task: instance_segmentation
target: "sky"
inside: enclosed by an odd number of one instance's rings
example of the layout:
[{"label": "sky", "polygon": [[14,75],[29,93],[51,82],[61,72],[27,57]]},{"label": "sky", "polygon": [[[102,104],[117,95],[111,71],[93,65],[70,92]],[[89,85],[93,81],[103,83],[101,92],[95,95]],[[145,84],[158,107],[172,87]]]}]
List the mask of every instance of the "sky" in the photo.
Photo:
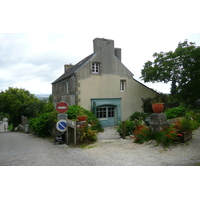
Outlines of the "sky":
[{"label": "sky", "polygon": [[[198,1],[163,1],[151,0],[153,1],[142,0],[138,1],[128,0],[121,1],[117,0],[105,0],[97,1],[93,0],[53,1],[28,1],[20,0],[16,1],[10,0],[1,3],[0,11],[0,91],[13,87],[22,88],[28,90],[33,94],[51,94],[51,83],[64,73],[64,64],[75,64],[93,52],[93,40],[96,38],[103,38],[115,40],[115,48],[122,48],[122,63],[134,74],[134,78],[143,83],[140,78],[144,63],[149,60],[153,61],[152,55],[156,52],[165,51],[174,51],[178,44],[188,38],[188,41],[194,42],[200,47],[200,30],[198,30],[198,24],[199,14],[197,5]],[[144,83],[149,87],[163,93],[170,93],[170,84],[154,83]]]}]

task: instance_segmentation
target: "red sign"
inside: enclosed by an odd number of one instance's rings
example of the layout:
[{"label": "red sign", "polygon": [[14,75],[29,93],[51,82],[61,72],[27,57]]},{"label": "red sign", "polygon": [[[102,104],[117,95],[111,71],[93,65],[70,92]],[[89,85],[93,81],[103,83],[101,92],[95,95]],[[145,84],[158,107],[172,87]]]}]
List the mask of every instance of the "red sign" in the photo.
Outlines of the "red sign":
[{"label": "red sign", "polygon": [[57,104],[56,109],[59,113],[66,113],[68,111],[68,107],[67,103],[63,102],[61,102]]}]

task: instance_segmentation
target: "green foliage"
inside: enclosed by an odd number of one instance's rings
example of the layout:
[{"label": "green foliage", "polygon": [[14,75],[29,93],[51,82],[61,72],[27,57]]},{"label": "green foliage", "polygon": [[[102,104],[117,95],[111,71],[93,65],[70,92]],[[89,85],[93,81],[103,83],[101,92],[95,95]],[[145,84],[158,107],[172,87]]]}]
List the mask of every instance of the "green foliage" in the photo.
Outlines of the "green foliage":
[{"label": "green foliage", "polygon": [[171,108],[165,111],[164,113],[166,114],[167,118],[167,119],[171,119],[180,117],[185,116],[186,112],[186,109],[184,107],[180,106],[179,107]]},{"label": "green foliage", "polygon": [[134,134],[134,142],[137,143],[141,144],[147,141],[154,140],[156,141],[157,145],[161,144],[164,148],[169,147],[169,145],[174,143],[174,142],[178,140],[178,135],[180,135],[176,130],[174,127],[175,126],[166,127],[160,131],[153,133],[150,129],[150,128],[144,125],[142,125],[137,127],[133,134]]},{"label": "green foliage", "polygon": [[[134,132],[135,128],[135,122],[133,121],[127,120],[125,121],[126,131],[126,136],[128,136],[132,134]],[[122,133],[122,123],[121,121],[118,125],[117,131],[122,138],[123,131]]]},{"label": "green foliage", "polygon": [[153,111],[152,110],[152,106],[151,101],[152,103],[153,98],[145,98],[147,99],[143,99],[143,109],[144,113],[152,113]]},{"label": "green foliage", "polygon": [[104,130],[100,122],[99,121],[92,112],[85,109],[81,107],[76,105],[71,105],[73,106],[69,106],[67,113],[68,114],[68,118],[71,119],[76,119],[76,118],[79,114],[81,111],[82,115],[86,115],[87,117],[87,122],[92,125],[91,129],[93,130],[97,130],[98,132],[102,132]]},{"label": "green foliage", "polygon": [[32,117],[36,117],[42,107],[42,105],[40,101],[32,94],[28,91],[27,90],[9,87],[9,89],[4,92],[5,91],[1,91],[0,94],[0,112],[4,113],[9,115],[9,122],[13,124],[13,127],[16,127],[21,121],[21,115],[23,115],[29,118]]},{"label": "green foliage", "polygon": [[180,138],[178,137],[182,136],[182,134],[183,132],[196,130],[200,125],[197,121],[194,120],[190,117],[187,116],[175,121],[169,126],[164,127],[163,129],[154,133],[150,130],[150,128],[143,124],[144,125],[141,125],[137,126],[133,134],[134,142],[137,143],[141,144],[145,142],[145,141],[154,140],[156,141],[157,145],[160,144],[165,148],[169,147],[172,144],[180,141]]},{"label": "green foliage", "polygon": [[44,113],[35,118],[31,120],[30,119],[29,125],[32,131],[34,131],[35,134],[41,137],[46,137],[52,135],[50,134],[55,125],[57,121],[57,113],[56,111],[52,111],[54,112]]},{"label": "green foliage", "polygon": [[196,130],[199,126],[200,124],[195,120],[191,117],[190,116],[186,116],[184,117],[179,120],[180,125],[179,130],[184,132],[185,131],[192,131]]},{"label": "green foliage", "polygon": [[162,131],[157,132],[153,135],[155,140],[158,146],[160,144],[165,148],[166,148],[168,147],[176,141],[174,140],[178,138],[177,135],[174,137],[170,138],[167,133],[168,133],[168,130],[167,129]]},{"label": "green foliage", "polygon": [[87,123],[89,122],[83,122],[85,123],[81,124],[81,126],[77,128],[78,132],[78,141],[81,142],[85,142],[96,141],[97,139],[97,132],[99,131],[95,130],[92,130],[91,126],[89,126],[91,125]]},{"label": "green foliage", "polygon": [[164,103],[164,105],[168,105],[169,103],[169,96],[165,94],[161,93],[159,94],[155,97],[153,98],[149,98],[143,99],[143,107],[144,113],[151,113],[153,112],[152,108],[152,104],[153,102],[158,103]]},{"label": "green foliage", "polygon": [[81,142],[85,142],[96,141],[97,139],[97,133],[99,132],[103,132],[104,129],[99,121],[92,112],[85,109],[79,106],[75,105],[71,106],[70,105],[67,112],[69,120],[70,119],[76,119],[77,116],[87,116],[87,118],[86,122],[81,125],[77,130],[78,130],[78,141]]},{"label": "green foliage", "polygon": [[133,113],[130,117],[130,121],[133,121],[137,119],[138,120],[143,120],[143,121],[147,118],[148,114],[143,112],[137,112]]},{"label": "green foliage", "polygon": [[13,130],[13,125],[11,123],[8,127],[8,130],[11,131]]},{"label": "green foliage", "polygon": [[134,135],[134,142],[137,143],[141,144],[145,142],[145,141],[149,141],[149,140],[153,139],[153,135],[152,132],[151,132],[149,127],[145,125],[140,125],[136,127],[133,133]]},{"label": "green foliage", "polygon": [[195,47],[195,43],[190,43],[189,44],[187,40],[179,43],[177,48],[173,51],[156,53],[153,53],[154,61],[147,61],[144,65],[144,67],[141,72],[142,74],[141,79],[147,82],[162,82],[167,83],[172,81],[172,87],[171,92],[176,98],[180,102],[184,102],[188,105],[189,104],[195,106],[197,100],[200,99],[199,87],[200,83],[200,72],[199,68],[200,64],[200,47],[196,46]]},{"label": "green foliage", "polygon": [[69,106],[68,109],[67,113],[68,115],[68,119],[76,119],[76,118],[78,115],[79,111],[81,108],[82,107],[75,105],[71,105],[73,106]]}]

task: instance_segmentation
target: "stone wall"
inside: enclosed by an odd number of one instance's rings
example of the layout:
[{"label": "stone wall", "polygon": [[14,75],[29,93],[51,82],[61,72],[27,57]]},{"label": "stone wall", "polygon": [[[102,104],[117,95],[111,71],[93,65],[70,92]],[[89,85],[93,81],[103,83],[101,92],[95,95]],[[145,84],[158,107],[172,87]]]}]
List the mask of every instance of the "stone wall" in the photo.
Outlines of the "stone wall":
[{"label": "stone wall", "polygon": [[151,129],[153,132],[157,132],[161,130],[165,127],[169,125],[168,121],[167,120],[166,114],[162,113],[154,113],[150,115],[150,125]]}]

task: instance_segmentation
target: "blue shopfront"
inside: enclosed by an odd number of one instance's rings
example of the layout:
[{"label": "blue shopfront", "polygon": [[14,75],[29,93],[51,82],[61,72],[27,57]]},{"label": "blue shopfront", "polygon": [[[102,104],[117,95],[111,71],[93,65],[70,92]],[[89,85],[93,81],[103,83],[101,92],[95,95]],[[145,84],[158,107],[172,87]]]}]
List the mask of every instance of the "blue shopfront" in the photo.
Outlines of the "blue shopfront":
[{"label": "blue shopfront", "polygon": [[119,98],[107,98],[105,99],[91,99],[91,101],[92,109],[95,115],[100,121],[103,126],[104,127],[113,126],[118,124],[121,120],[121,99]]}]

